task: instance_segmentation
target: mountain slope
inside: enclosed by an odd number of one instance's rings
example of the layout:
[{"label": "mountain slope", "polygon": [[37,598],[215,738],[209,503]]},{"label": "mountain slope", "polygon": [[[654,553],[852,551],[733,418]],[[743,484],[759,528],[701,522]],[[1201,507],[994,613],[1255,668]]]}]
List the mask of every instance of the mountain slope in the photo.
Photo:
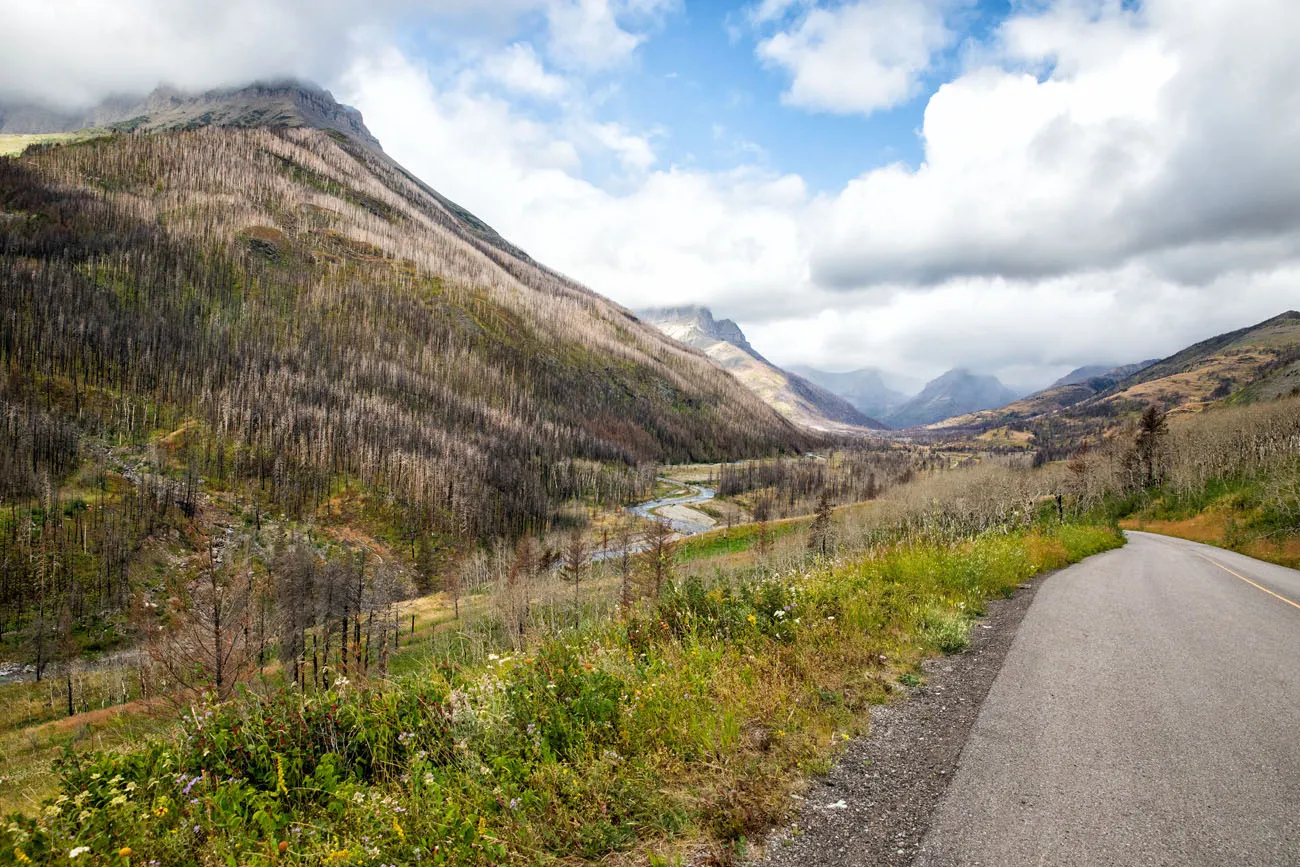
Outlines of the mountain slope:
[{"label": "mountain slope", "polygon": [[738,326],[730,320],[715,320],[707,308],[691,306],[679,308],[666,308],[641,311],[640,316],[674,339],[700,350],[719,364],[764,401],[800,427],[816,431],[849,433],[863,429],[882,429],[884,425],[859,411],[847,401],[825,389],[772,364],[751,346]]},{"label": "mountain slope", "polygon": [[[252,477],[275,510],[301,516],[328,500],[342,480],[357,480],[396,499],[417,527],[467,539],[544,526],[555,504],[570,497],[621,498],[640,462],[717,459],[808,448],[810,440],[701,355],[681,347],[606,299],[532,261],[482,222],[417,180],[383,153],[357,113],[315,88],[282,83],[188,97],[156,93],[121,131],[66,145],[37,147],[0,163],[0,314],[7,325],[0,346],[0,410],[30,432],[0,464],[0,484],[13,493],[39,490],[41,475],[67,473],[103,439],[144,444],[162,433],[187,431],[177,462],[211,484],[240,486]],[[138,109],[132,105],[104,111],[103,121]]]},{"label": "mountain slope", "polygon": [[928,383],[920,393],[886,417],[885,422],[896,428],[910,428],[939,422],[952,417],[1007,404],[1016,399],[1017,394],[992,376],[975,374],[965,369],[958,368],[947,372]]},{"label": "mountain slope", "polygon": [[1300,313],[1287,312],[1257,325],[1211,337],[1162,360],[1121,367],[1079,383],[1054,387],[998,409],[956,417],[933,426],[937,430],[976,432],[1007,426],[1027,426],[1049,419],[1060,419],[1065,426],[1085,433],[1103,429],[1118,419],[1128,418],[1152,403],[1175,413],[1196,412],[1221,400],[1246,402],[1289,394],[1300,385]]},{"label": "mountain slope", "polygon": [[805,366],[793,366],[788,369],[799,376],[845,399],[861,412],[870,417],[883,418],[908,401],[909,395],[893,389],[886,384],[881,372],[873,367],[845,372],[828,372]]},{"label": "mountain slope", "polygon": [[1129,377],[1155,363],[1153,360],[1111,368],[1099,365],[1078,368],[1046,389],[995,408],[945,419],[932,425],[935,429],[1000,426],[1045,416],[1079,404],[1114,387]]}]

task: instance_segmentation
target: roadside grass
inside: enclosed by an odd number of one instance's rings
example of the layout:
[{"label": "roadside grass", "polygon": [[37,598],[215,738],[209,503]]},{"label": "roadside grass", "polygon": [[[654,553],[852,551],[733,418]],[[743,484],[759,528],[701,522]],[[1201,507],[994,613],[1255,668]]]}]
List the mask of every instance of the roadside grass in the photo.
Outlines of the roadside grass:
[{"label": "roadside grass", "polygon": [[249,695],[220,706],[195,708],[170,734],[158,733],[132,751],[71,755],[59,768],[61,791],[37,817],[15,817],[0,833],[0,862],[62,863],[75,847],[88,846],[89,863],[107,863],[126,846],[132,863],[256,865],[286,863],[378,864],[625,863],[646,857],[733,860],[749,838],[783,816],[802,777],[827,769],[840,744],[868,727],[870,706],[888,700],[925,655],[958,649],[988,599],[1007,595],[1033,575],[1122,544],[1114,530],[1091,526],[1046,527],[986,534],[958,544],[916,541],[782,571],[685,577],[624,618],[598,617],[536,635],[524,649],[511,649],[487,617],[473,650],[446,628],[432,630],[433,644],[386,682],[340,683],[328,693]]},{"label": "roadside grass", "polygon": [[1263,475],[1212,478],[1203,485],[1189,490],[1158,489],[1146,495],[1114,500],[1107,506],[1121,528],[1169,535],[1236,551],[1262,560],[1300,569],[1300,466]]}]

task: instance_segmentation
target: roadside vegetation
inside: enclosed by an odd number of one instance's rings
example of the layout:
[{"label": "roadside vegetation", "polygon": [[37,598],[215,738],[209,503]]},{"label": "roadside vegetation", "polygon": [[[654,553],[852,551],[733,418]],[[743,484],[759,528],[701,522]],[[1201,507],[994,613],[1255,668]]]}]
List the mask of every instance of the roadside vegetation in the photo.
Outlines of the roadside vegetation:
[{"label": "roadside vegetation", "polygon": [[[403,643],[400,625],[378,639],[354,612],[338,622],[315,620],[273,640],[272,662],[254,676],[250,643],[239,648],[245,673],[226,701],[192,683],[179,723],[166,724],[146,743],[125,751],[70,751],[57,764],[46,803],[11,822],[0,841],[0,858],[60,864],[75,851],[89,863],[509,863],[671,860],[689,853],[730,861],[753,835],[783,815],[800,780],[828,767],[839,745],[869,726],[869,708],[919,681],[918,663],[929,654],[960,651],[983,605],[1036,575],[1121,543],[1109,526],[1066,523],[1041,503],[1042,472],[993,463],[960,471],[932,473],[888,492],[878,501],[835,508],[824,495],[814,516],[725,528],[678,543],[646,534],[647,551],[568,572],[561,552],[528,539],[465,561],[457,574],[459,616],[426,623]],[[336,568],[284,547],[271,572],[280,576]],[[313,587],[348,586],[356,568],[335,578],[317,574]]]},{"label": "roadside vegetation", "polygon": [[1156,474],[1151,487],[1111,499],[1105,507],[1126,528],[1162,533],[1226,548],[1293,568],[1300,567],[1300,400],[1290,397],[1265,403],[1216,410],[1168,423],[1168,434],[1161,437],[1155,460]]},{"label": "roadside vegetation", "polygon": [[1043,525],[979,535],[963,543],[913,538],[847,558],[811,560],[798,570],[675,580],[618,616],[538,635],[518,649],[505,639],[484,655],[447,640],[420,670],[386,679],[334,676],[322,689],[249,691],[225,703],[196,702],[185,711],[176,733],[133,752],[70,754],[59,766],[60,790],[35,817],[15,818],[0,841],[0,858],[60,864],[79,848],[92,863],[450,863],[593,861],[636,846],[669,858],[685,839],[727,859],[742,841],[785,813],[788,793],[801,775],[826,768],[837,744],[865,729],[870,705],[886,700],[925,654],[960,650],[982,606],[1038,573],[1119,544],[1108,528]]}]

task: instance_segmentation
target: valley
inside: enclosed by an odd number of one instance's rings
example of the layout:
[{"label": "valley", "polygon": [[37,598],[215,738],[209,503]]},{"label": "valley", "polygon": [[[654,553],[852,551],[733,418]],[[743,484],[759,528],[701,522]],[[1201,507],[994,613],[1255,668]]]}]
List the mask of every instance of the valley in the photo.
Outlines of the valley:
[{"label": "valley", "polygon": [[1289,566],[1300,565],[1300,315],[1291,311],[1144,363],[1087,365],[1027,396],[992,375],[958,366],[915,388],[874,367],[836,372],[772,363],[732,321],[696,305],[633,312],[543,264],[394,161],[353,110],[315,86],[283,81],[190,94],[167,89],[74,115],[1,112],[0,116],[0,672],[0,857],[4,862],[210,864],[742,863],[885,709],[923,692],[936,664],[967,649],[989,606],[1062,568],[1126,545],[1125,530],[1163,532]]}]

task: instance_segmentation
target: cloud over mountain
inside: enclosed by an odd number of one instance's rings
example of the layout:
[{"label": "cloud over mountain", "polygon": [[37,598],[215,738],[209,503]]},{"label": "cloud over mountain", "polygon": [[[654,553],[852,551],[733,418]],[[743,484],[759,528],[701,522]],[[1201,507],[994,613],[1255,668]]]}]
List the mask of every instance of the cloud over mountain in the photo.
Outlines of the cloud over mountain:
[{"label": "cloud over mountain", "polygon": [[652,42],[718,10],[666,0],[508,0],[493,2],[239,0],[224,4],[132,0],[83,7],[66,0],[37,4],[0,0],[0,102],[33,98],[68,105],[123,91],[147,91],[161,80],[192,89],[287,74],[314,78],[360,108],[388,151],[545,261],[630,307],[703,303],[738,321],[780,361],[840,370],[877,365],[925,377],[965,364],[1019,385],[1038,386],[1101,355],[1159,355],[1206,335],[1266,318],[1300,303],[1300,56],[1293,48],[1300,7],[1289,0],[1145,0],[1067,0],[1015,5],[1002,19],[971,27],[976,8],[961,0],[827,2],[767,0],[727,14],[742,58],[773,87],[771,101],[787,125],[830,112],[841,123],[886,123],[913,96],[924,102],[918,158],[874,166],[867,156],[848,182],[821,188],[759,147],[736,151],[729,164],[707,163],[683,147],[676,102],[655,103],[665,118],[627,111],[622,93]]}]

